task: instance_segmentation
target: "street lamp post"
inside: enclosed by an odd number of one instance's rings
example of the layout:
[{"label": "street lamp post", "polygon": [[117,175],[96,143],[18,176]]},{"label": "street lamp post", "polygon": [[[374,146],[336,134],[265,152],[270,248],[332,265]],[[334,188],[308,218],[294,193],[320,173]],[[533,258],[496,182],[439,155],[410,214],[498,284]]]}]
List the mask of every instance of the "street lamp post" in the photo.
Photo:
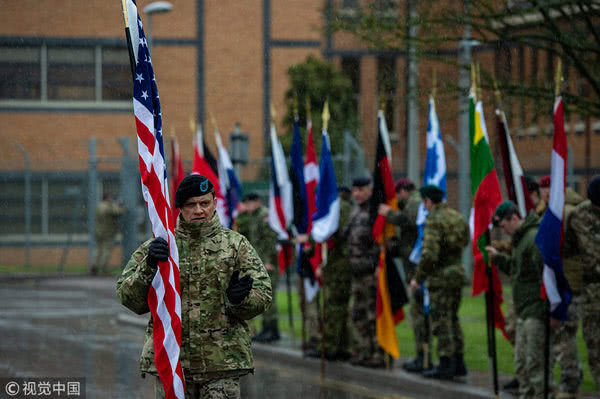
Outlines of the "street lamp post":
[{"label": "street lamp post", "polygon": [[166,1],[156,1],[149,4],[143,8],[143,12],[147,15],[146,38],[148,42],[148,48],[151,49],[152,47],[152,16],[155,14],[162,14],[172,11],[173,6],[170,2]]}]

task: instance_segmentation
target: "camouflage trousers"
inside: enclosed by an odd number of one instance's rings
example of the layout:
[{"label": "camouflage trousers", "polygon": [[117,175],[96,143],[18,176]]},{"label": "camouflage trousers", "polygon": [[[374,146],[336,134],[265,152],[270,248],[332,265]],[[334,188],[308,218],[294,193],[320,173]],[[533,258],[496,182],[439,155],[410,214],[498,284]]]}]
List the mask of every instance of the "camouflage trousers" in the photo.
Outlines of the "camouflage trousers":
[{"label": "camouflage trousers", "polygon": [[586,344],[588,355],[588,361],[591,374],[597,390],[600,390],[600,334],[598,333],[600,330],[600,321],[599,312],[596,310],[583,308],[581,311],[582,326],[583,336]]},{"label": "camouflage trousers", "polygon": [[514,302],[510,299],[506,303],[505,324],[505,330],[507,334],[510,343],[514,347],[515,343],[516,333],[516,326],[517,316],[515,312],[514,306]]},{"label": "camouflage trousers", "polygon": [[437,337],[437,352],[439,357],[445,356],[450,357],[456,354],[461,356],[464,352],[464,339],[462,329],[459,322],[458,315],[462,294],[462,289],[459,285],[458,287],[442,287],[429,288],[430,300],[430,312],[431,328],[433,335]]},{"label": "camouflage trousers", "polygon": [[[234,378],[228,378],[213,380],[203,384],[190,382],[186,381],[185,399],[240,399],[241,397],[239,379],[238,377]],[[165,394],[164,389],[160,379],[156,376],[154,383],[155,399],[165,399]]]},{"label": "camouflage trousers", "polygon": [[568,308],[568,321],[562,323],[559,328],[552,330],[552,361],[549,369],[554,369],[554,365],[557,361],[561,371],[559,383],[559,391],[562,393],[575,394],[579,391],[581,384],[583,375],[578,356],[577,343],[577,333],[579,321],[579,308],[580,297],[574,296],[571,303]]},{"label": "camouflage trousers", "polygon": [[268,271],[269,276],[271,281],[272,292],[272,296],[273,300],[271,304],[268,309],[264,312],[262,316],[263,324],[263,328],[278,328],[278,319],[277,300],[276,302],[277,294],[277,288],[279,281],[279,271],[278,266],[276,263],[273,270]]},{"label": "camouflage trousers", "polygon": [[411,324],[413,329],[415,340],[415,344],[417,353],[424,351],[425,346],[431,349],[430,340],[430,334],[428,334],[428,328],[424,311],[424,298],[423,291],[419,289],[410,294],[410,302],[409,309],[411,320]]},{"label": "camouflage trousers", "polygon": [[[319,302],[320,304],[320,293],[317,293],[315,297],[309,302],[305,300],[305,297],[301,298],[301,311],[303,312],[304,334],[305,341],[303,344],[303,350],[315,350],[320,348],[321,342],[321,332],[319,319],[320,315]],[[304,278],[298,278],[298,283],[303,286],[299,289],[304,289]]]},{"label": "camouflage trousers", "polygon": [[376,308],[377,286],[377,280],[374,274],[369,274],[352,277],[352,311],[351,315],[352,319],[352,350],[353,360],[361,362],[366,361],[372,361],[376,362],[383,361],[384,357],[384,353],[378,344],[376,336]]},{"label": "camouflage trousers", "polygon": [[543,320],[534,318],[528,318],[526,319],[518,318],[516,325],[516,334],[514,352],[514,367],[516,376],[519,382],[519,398],[544,398],[544,358],[545,328]]},{"label": "camouflage trousers", "polygon": [[108,262],[110,258],[113,246],[113,239],[102,239],[96,238],[96,254],[94,263],[93,268],[94,266],[95,271],[101,271],[106,272],[107,270]]},{"label": "camouflage trousers", "polygon": [[326,354],[346,353],[349,348],[349,329],[348,325],[349,307],[349,303],[351,291],[351,279],[350,275],[342,270],[346,265],[339,262],[329,264],[324,270],[323,276],[324,286],[322,290],[322,295],[324,303],[323,309],[324,331],[324,349]]}]

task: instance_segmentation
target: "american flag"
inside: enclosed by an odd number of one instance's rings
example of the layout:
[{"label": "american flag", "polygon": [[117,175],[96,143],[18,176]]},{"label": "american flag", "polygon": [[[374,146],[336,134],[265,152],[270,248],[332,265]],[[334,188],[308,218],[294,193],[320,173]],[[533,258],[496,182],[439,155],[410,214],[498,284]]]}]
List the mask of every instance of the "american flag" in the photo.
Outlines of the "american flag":
[{"label": "american flag", "polygon": [[125,16],[131,47],[133,70],[133,106],[138,139],[138,152],[143,195],[147,206],[154,236],[164,238],[169,244],[169,260],[159,262],[159,268],[152,282],[148,295],[148,301],[153,321],[153,337],[155,352],[155,364],[164,388],[166,398],[184,398],[184,382],[182,370],[179,360],[181,341],[181,307],[178,253],[174,235],[174,229],[167,184],[167,172],[164,154],[163,143],[161,113],[158,92],[148,47],[141,20],[134,0],[125,0]]}]

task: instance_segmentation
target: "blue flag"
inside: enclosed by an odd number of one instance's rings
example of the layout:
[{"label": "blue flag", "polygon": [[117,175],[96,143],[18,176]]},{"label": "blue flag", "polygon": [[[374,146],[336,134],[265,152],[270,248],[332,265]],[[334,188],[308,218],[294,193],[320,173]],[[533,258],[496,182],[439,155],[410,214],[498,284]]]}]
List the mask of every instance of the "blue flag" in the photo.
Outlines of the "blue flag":
[{"label": "blue flag", "polygon": [[331,235],[337,231],[339,222],[340,206],[336,181],[329,145],[329,137],[326,130],[323,130],[322,137],[322,147],[320,163],[320,180],[317,187],[316,198],[317,211],[313,217],[313,225],[311,233],[313,238],[316,242],[325,242]]},{"label": "blue flag", "polygon": [[[441,188],[444,192],[444,200],[446,197],[446,165],[444,148],[433,96],[429,97],[429,110],[427,134],[427,150],[424,177],[424,185],[435,185]],[[427,211],[421,202],[419,208],[417,218],[418,236],[413,249],[408,260],[416,264],[420,262],[422,247],[425,221],[427,216]]]}]

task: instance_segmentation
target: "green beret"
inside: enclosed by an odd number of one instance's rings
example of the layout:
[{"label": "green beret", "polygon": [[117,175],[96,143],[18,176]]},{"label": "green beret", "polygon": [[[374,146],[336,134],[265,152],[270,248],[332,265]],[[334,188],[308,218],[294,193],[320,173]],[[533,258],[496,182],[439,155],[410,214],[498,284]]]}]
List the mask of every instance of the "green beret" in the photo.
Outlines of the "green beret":
[{"label": "green beret", "polygon": [[515,203],[511,201],[504,201],[496,208],[495,213],[493,217],[493,221],[494,225],[498,225],[500,221],[509,215],[517,211],[517,207]]},{"label": "green beret", "polygon": [[423,199],[427,198],[431,199],[434,203],[438,203],[442,201],[444,196],[444,191],[439,187],[435,185],[425,185],[420,188],[419,191],[420,194]]}]

